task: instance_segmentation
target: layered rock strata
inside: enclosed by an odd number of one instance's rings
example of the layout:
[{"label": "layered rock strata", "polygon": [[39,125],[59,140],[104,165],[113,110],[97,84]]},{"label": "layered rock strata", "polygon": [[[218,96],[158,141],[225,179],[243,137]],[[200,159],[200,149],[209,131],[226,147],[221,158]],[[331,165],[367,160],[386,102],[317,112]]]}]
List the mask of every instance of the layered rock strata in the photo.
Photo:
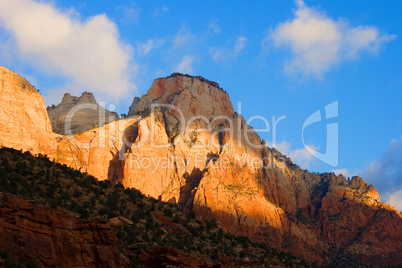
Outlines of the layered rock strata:
[{"label": "layered rock strata", "polygon": [[[332,263],[339,265],[361,264],[377,266],[384,265],[400,265],[402,258],[402,216],[391,206],[381,203],[377,192],[373,186],[367,185],[360,177],[355,177],[350,181],[330,173],[316,174],[301,169],[278,151],[270,148],[234,109],[227,93],[221,89],[217,83],[208,81],[202,78],[175,74],[170,77],[156,79],[146,95],[134,100],[128,118],[112,122],[103,126],[69,136],[62,136],[46,132],[49,138],[48,155],[57,161],[87,172],[99,178],[121,183],[127,187],[134,187],[146,194],[164,201],[177,203],[188,211],[193,211],[205,218],[217,218],[222,228],[231,232],[248,236],[256,241],[264,242],[278,249],[290,252],[311,262]],[[4,145],[22,148],[22,142],[10,139],[5,134]],[[44,141],[31,134],[31,140],[37,151],[46,149],[40,146]],[[14,94],[24,94],[24,87],[14,81]],[[3,111],[16,109],[13,102],[4,102]],[[11,127],[18,124],[18,116],[10,117]],[[5,125],[0,131],[6,133],[16,131],[16,127],[9,129]],[[49,120],[44,116],[45,125]]]}]

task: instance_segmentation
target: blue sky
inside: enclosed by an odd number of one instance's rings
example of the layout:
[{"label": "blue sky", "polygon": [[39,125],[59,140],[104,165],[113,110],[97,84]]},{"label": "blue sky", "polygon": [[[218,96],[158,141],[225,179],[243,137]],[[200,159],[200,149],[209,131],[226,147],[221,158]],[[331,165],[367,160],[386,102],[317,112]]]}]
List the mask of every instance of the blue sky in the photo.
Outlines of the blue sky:
[{"label": "blue sky", "polygon": [[[287,116],[277,124],[276,141],[278,149],[291,156],[295,162],[312,171],[335,171],[346,176],[359,175],[378,189],[382,199],[402,210],[402,30],[402,1],[262,1],[253,3],[226,1],[152,1],[0,0],[0,64],[25,76],[43,95],[47,105],[60,102],[63,93],[68,92],[78,95],[85,90],[94,92],[98,100],[116,104],[118,113],[126,113],[133,97],[145,94],[155,78],[170,75],[173,71],[199,75],[217,82],[229,93],[235,108],[241,101],[241,113],[247,120],[256,115],[266,117],[272,128],[273,117]],[[305,143],[321,152],[325,152],[326,136],[326,123],[339,123],[339,150],[338,165],[332,166],[324,163],[307,152],[302,143],[302,124],[316,110],[321,110],[324,119],[324,107],[338,100],[338,117],[324,120],[306,128],[304,133]],[[272,142],[272,132],[260,133],[263,138]],[[262,121],[255,120],[250,123],[256,128],[263,127]]]}]

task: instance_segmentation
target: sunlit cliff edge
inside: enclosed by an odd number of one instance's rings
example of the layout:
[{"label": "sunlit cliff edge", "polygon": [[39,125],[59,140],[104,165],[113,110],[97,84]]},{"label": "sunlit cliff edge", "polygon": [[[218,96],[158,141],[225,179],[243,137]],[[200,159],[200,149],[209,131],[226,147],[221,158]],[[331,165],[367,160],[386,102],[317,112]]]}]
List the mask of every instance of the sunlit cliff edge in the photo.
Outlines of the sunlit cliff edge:
[{"label": "sunlit cliff edge", "polygon": [[216,218],[222,228],[232,233],[241,234],[280,250],[286,251],[312,262],[346,265],[351,262],[369,265],[401,265],[402,255],[402,216],[392,206],[382,203],[374,187],[365,183],[362,178],[354,177],[350,181],[331,173],[317,174],[303,170],[275,149],[269,148],[259,136],[233,108],[228,93],[222,90],[217,83],[198,77],[176,74],[169,77],[156,79],[146,95],[135,99],[129,110],[128,117],[69,136],[53,133],[50,120],[40,93],[21,76],[0,66],[0,145],[48,155],[50,159],[88,173],[101,180],[108,180],[138,189],[145,194],[163,201],[177,203],[187,211],[192,211],[206,219]]}]

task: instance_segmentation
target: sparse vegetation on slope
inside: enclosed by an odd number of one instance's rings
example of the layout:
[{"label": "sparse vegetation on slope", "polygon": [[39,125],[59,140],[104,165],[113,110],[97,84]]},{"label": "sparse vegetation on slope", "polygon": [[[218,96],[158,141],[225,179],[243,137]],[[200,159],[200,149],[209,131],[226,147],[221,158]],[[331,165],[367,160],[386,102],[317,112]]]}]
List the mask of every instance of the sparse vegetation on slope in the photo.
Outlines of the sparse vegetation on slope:
[{"label": "sparse vegetation on slope", "polygon": [[[215,220],[204,221],[200,219],[193,213],[185,213],[175,205],[161,202],[155,199],[144,196],[138,190],[130,188],[125,189],[121,184],[113,185],[108,181],[100,181],[89,175],[51,161],[44,155],[33,156],[29,153],[2,147],[0,151],[0,192],[12,194],[23,199],[32,200],[36,203],[61,209],[84,219],[100,217],[107,219],[113,227],[119,242],[119,250],[131,260],[131,267],[140,267],[156,263],[163,264],[180,264],[181,259],[159,258],[165,254],[185,254],[203,260],[208,264],[218,263],[230,266],[247,266],[262,267],[273,265],[292,267],[310,267],[305,261],[296,258],[289,254],[269,248],[264,244],[250,242],[248,238],[240,236],[234,236],[224,232],[217,225]],[[8,202],[7,194],[3,196],[2,204]]]}]

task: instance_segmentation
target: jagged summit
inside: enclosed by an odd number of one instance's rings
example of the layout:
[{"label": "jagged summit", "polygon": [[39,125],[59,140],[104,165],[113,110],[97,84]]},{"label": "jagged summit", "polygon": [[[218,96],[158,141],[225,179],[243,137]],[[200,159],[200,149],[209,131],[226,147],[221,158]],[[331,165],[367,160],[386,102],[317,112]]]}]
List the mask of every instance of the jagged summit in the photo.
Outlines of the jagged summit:
[{"label": "jagged summit", "polygon": [[85,91],[85,92],[81,93],[83,94],[79,97],[73,96],[68,93],[65,93],[63,98],[61,104],[74,103],[91,103],[95,104],[97,103],[93,94],[93,93]]},{"label": "jagged summit", "polygon": [[[102,180],[107,179],[115,183],[120,182],[126,187],[133,187],[145,194],[160,200],[177,204],[186,211],[194,211],[202,220],[216,218],[220,227],[229,232],[246,236],[282,251],[290,252],[311,262],[331,263],[339,267],[347,267],[363,265],[374,267],[390,265],[400,267],[402,258],[402,215],[391,206],[380,202],[375,188],[366,184],[363,179],[356,177],[349,181],[332,173],[317,174],[303,170],[277,151],[268,147],[239,114],[235,113],[228,94],[216,87],[197,78],[184,75],[156,79],[146,94],[140,98],[135,98],[130,110],[132,116],[71,136],[62,136],[51,133],[43,101],[39,93],[32,94],[26,91],[20,82],[7,74],[1,76],[0,91],[1,111],[0,142],[5,146],[28,149],[47,154],[58,162],[88,173]],[[64,104],[57,105],[48,114],[58,111],[62,114],[62,108],[76,107],[78,100],[66,94]],[[181,119],[191,131],[180,131]],[[83,117],[77,117],[77,126],[84,125],[80,121]],[[159,106],[152,111],[152,104]],[[82,103],[95,107],[94,103]]]},{"label": "jagged summit", "polygon": [[84,91],[80,97],[74,96],[69,93],[65,93],[60,104],[56,106],[56,105],[49,106],[46,108],[48,112],[54,109],[58,106],[63,105],[67,105],[83,103],[97,104],[96,100],[93,94],[93,93],[85,91]]},{"label": "jagged summit", "polygon": [[[62,135],[69,134],[73,134],[82,131],[101,126],[106,123],[119,119],[117,113],[108,111],[102,107],[98,105],[94,96],[93,93],[85,91],[80,97],[74,96],[69,93],[65,93],[60,104],[47,107],[47,110],[52,126],[54,132]],[[71,120],[71,132],[66,134],[65,127],[69,113],[73,116]],[[77,109],[74,113],[74,107]]]},{"label": "jagged summit", "polygon": [[183,74],[178,72],[174,72],[176,73],[173,73],[169,76],[165,77],[168,78],[176,77],[181,76],[188,77],[193,79],[197,79],[202,82],[204,82],[222,90],[217,82],[211,81],[201,76],[194,76],[187,74]]},{"label": "jagged summit", "polygon": [[128,113],[129,116],[149,109],[152,104],[166,104],[174,106],[182,112],[186,118],[189,116],[205,116],[209,117],[222,115],[231,116],[235,113],[228,93],[220,88],[218,83],[210,81],[200,76],[196,76],[184,75],[180,73],[173,73],[171,76],[155,79],[151,87],[146,94],[139,98],[135,97]]}]

